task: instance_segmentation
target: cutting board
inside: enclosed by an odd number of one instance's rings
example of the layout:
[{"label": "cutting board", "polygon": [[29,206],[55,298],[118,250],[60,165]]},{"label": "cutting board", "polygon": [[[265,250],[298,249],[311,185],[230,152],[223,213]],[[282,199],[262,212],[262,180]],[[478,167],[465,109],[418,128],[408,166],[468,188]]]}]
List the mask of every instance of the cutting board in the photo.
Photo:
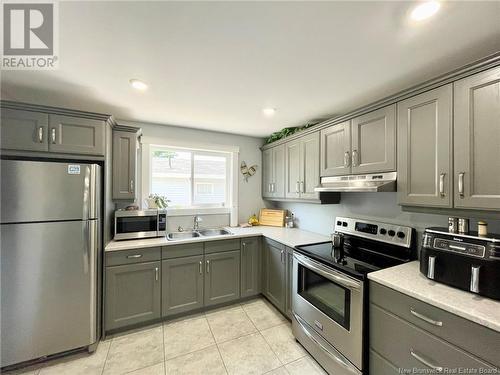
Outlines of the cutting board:
[{"label": "cutting board", "polygon": [[270,226],[283,227],[285,219],[286,211],[284,210],[271,209],[261,208],[259,216],[259,224],[262,225]]}]

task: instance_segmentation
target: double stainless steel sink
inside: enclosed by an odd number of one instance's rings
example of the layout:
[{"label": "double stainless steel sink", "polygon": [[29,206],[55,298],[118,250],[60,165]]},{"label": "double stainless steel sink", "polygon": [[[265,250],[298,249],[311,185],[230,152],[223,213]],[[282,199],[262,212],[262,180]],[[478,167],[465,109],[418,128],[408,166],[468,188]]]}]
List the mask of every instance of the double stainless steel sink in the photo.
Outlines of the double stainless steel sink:
[{"label": "double stainless steel sink", "polygon": [[218,236],[231,235],[232,233],[225,229],[201,229],[199,230],[188,231],[178,232],[171,232],[167,234],[167,240],[180,240],[193,238]]}]

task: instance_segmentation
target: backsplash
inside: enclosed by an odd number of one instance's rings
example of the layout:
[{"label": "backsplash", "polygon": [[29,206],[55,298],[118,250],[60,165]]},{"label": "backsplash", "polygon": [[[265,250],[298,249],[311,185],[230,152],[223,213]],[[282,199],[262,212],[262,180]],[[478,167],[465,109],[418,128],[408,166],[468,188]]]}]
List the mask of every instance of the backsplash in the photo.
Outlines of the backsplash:
[{"label": "backsplash", "polygon": [[[204,214],[198,215],[203,219],[199,224],[199,228],[213,228],[226,226],[230,226],[230,213],[226,214]],[[194,220],[194,215],[182,215],[168,216],[167,212],[167,232],[177,232],[180,225],[184,230],[190,230],[193,228]]]}]

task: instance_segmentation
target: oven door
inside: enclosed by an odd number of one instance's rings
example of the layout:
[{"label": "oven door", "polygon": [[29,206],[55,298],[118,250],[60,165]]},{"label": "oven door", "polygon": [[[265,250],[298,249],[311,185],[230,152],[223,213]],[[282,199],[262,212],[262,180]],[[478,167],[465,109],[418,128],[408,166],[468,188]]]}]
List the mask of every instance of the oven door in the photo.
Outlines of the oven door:
[{"label": "oven door", "polygon": [[306,327],[312,329],[339,352],[358,369],[362,370],[363,298],[363,281],[357,280],[294,251],[293,264],[292,310],[306,325],[296,324],[295,329],[302,330]]},{"label": "oven door", "polygon": [[128,214],[123,212],[115,215],[115,233],[114,238],[115,240],[130,239],[134,239],[154,237],[158,236],[158,214],[155,212],[154,214],[150,214],[146,211],[138,212]]}]

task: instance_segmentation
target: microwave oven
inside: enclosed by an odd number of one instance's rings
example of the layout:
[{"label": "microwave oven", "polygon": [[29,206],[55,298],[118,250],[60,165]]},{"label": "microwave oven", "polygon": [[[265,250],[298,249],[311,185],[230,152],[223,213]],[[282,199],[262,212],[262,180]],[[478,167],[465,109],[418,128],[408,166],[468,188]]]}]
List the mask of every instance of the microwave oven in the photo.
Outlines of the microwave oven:
[{"label": "microwave oven", "polygon": [[115,226],[114,236],[114,240],[137,239],[159,237],[166,236],[166,211],[157,209],[149,209],[147,210],[119,210],[115,211],[114,220],[114,228]]}]

